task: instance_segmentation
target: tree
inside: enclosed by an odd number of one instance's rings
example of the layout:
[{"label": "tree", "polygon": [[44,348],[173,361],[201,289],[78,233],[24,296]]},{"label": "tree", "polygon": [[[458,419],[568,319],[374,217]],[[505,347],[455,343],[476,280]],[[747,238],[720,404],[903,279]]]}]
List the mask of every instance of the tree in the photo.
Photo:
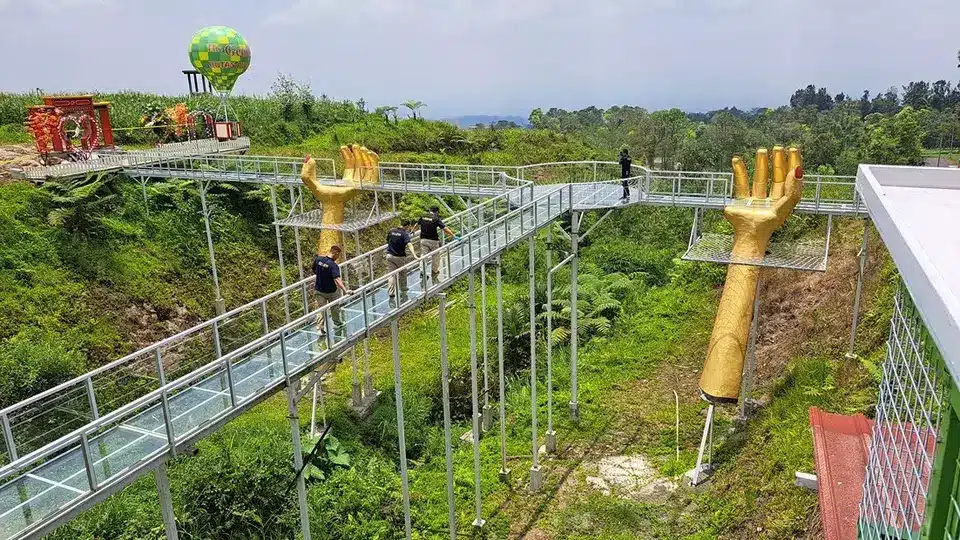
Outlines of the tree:
[{"label": "tree", "polygon": [[819,89],[814,85],[811,84],[804,88],[796,91],[789,101],[792,108],[804,108],[812,106],[817,107],[818,112],[832,109],[834,105],[834,100],[825,87]]},{"label": "tree", "polygon": [[942,79],[933,83],[931,87],[929,102],[931,107],[936,110],[942,110],[948,106],[952,83]]},{"label": "tree", "polygon": [[530,114],[528,118],[529,123],[536,129],[544,129],[544,114],[541,108],[535,108]]},{"label": "tree", "polygon": [[871,102],[871,112],[887,115],[892,115],[897,113],[900,109],[899,94],[896,87],[891,87],[883,94],[878,93]]},{"label": "tree", "polygon": [[386,112],[392,115],[394,123],[398,123],[398,118],[397,116],[399,108],[395,106],[386,106],[384,108]]},{"label": "tree", "polygon": [[421,108],[427,105],[421,101],[417,100],[408,100],[401,104],[410,110],[413,118],[418,119],[417,111]]},{"label": "tree", "polygon": [[838,105],[848,100],[849,99],[847,95],[845,93],[841,92],[834,97],[834,102]]},{"label": "tree", "polygon": [[860,111],[861,119],[866,118],[872,111],[872,105],[870,99],[870,90],[864,90],[860,102]]},{"label": "tree", "polygon": [[892,117],[881,117],[870,127],[865,156],[869,162],[882,164],[905,165],[916,165],[922,161],[922,132],[920,125],[918,113],[912,107],[906,106]]},{"label": "tree", "polygon": [[914,109],[929,108],[931,99],[931,91],[929,83],[922,81],[917,82],[911,82],[907,85],[902,87],[904,91],[903,98],[903,105],[913,107]]}]

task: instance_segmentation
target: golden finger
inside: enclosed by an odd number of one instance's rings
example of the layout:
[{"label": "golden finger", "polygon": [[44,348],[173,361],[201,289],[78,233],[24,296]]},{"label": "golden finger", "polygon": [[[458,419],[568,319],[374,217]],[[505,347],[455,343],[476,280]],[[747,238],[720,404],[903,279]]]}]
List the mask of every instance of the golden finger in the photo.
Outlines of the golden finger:
[{"label": "golden finger", "polygon": [[775,146],[773,149],[773,184],[771,190],[771,199],[776,200],[780,198],[784,195],[784,184],[787,174],[786,155],[783,146]]},{"label": "golden finger", "polygon": [[362,157],[362,167],[361,180],[368,181],[373,178],[373,165],[372,152],[363,145],[360,149]]},{"label": "golden finger", "polygon": [[757,149],[753,183],[753,198],[767,198],[767,191],[769,175],[769,159],[768,152],[766,148]]},{"label": "golden finger", "polygon": [[802,195],[802,181],[803,175],[801,154],[795,146],[788,149],[788,175],[785,184],[785,195],[799,201]]},{"label": "golden finger", "polygon": [[746,167],[742,159],[738,156],[734,156],[732,159],[732,165],[734,177],[734,197],[737,199],[742,199],[749,196],[748,179]]},{"label": "golden finger", "polygon": [[342,145],[339,150],[343,164],[343,180],[350,181],[354,180],[354,175],[355,163],[352,152],[348,146]]}]

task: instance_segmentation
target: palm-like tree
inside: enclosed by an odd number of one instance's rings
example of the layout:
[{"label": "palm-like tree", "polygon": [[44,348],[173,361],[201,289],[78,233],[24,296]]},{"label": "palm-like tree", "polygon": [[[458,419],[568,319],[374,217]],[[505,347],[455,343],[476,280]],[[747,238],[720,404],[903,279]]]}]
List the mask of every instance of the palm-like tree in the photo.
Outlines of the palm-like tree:
[{"label": "palm-like tree", "polygon": [[388,107],[384,107],[385,111],[390,114],[392,115],[395,125],[398,121],[397,115],[399,108],[400,107],[394,106],[386,106]]},{"label": "palm-like tree", "polygon": [[401,104],[410,110],[413,118],[415,119],[419,118],[416,112],[421,108],[427,106],[424,102],[417,100],[408,100]]}]

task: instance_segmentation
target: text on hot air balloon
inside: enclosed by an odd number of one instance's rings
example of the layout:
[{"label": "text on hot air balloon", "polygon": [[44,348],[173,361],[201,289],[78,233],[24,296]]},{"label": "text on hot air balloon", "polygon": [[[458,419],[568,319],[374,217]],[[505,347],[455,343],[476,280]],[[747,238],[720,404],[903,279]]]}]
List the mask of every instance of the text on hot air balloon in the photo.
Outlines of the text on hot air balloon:
[{"label": "text on hot air balloon", "polygon": [[208,52],[213,53],[225,53],[231,56],[250,57],[250,51],[248,47],[237,46],[233,45],[209,44],[208,47]]}]

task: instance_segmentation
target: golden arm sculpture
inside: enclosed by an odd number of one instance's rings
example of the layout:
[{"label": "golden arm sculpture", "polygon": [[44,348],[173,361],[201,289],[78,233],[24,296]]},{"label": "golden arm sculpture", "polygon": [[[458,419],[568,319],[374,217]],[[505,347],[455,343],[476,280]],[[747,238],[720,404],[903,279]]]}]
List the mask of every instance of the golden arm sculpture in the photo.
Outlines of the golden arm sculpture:
[{"label": "golden arm sculpture", "polygon": [[[801,198],[803,173],[800,153],[795,147],[785,151],[783,147],[773,147],[773,182],[768,194],[769,156],[764,147],[757,151],[752,190],[749,185],[746,167],[740,156],[732,159],[734,175],[734,202],[725,208],[724,215],[734,229],[734,242],[731,255],[738,258],[762,259],[774,231],[785,222]],[[702,397],[712,403],[737,403],[739,396],[744,362],[760,267],[732,263],[729,267],[699,385]]]},{"label": "golden arm sculpture", "polygon": [[[365,147],[354,144],[350,146],[340,146],[340,153],[344,164],[343,179],[347,186],[324,185],[318,181],[315,161],[310,155],[306,156],[301,172],[301,180],[320,203],[323,211],[322,225],[342,225],[344,221],[345,203],[357,195],[359,191],[355,186],[365,182],[379,181],[379,156]],[[343,236],[341,230],[323,229],[320,234],[316,248],[316,254],[327,254],[332,245],[343,245]]]}]

